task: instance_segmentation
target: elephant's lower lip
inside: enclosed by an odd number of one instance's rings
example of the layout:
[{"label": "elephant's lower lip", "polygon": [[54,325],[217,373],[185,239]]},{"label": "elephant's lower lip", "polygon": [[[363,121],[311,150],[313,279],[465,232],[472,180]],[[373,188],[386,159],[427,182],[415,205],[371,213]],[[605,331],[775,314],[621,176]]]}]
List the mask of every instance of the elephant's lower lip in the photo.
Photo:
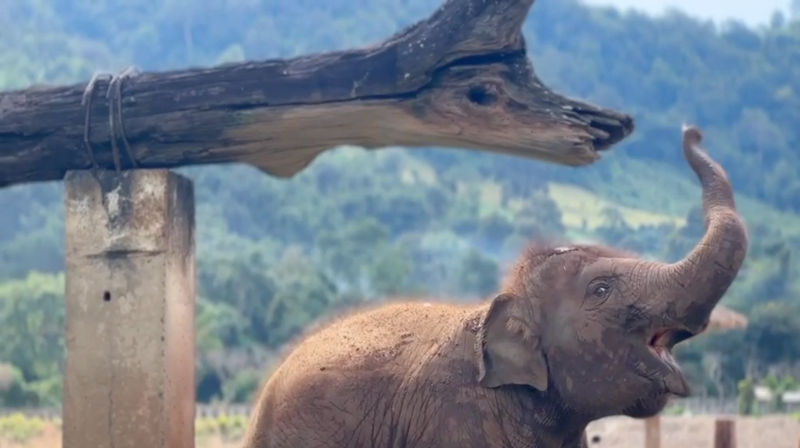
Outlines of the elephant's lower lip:
[{"label": "elephant's lower lip", "polygon": [[677,363],[673,357],[670,350],[663,346],[654,346],[650,345],[652,346],[648,346],[649,350],[654,356],[667,365],[673,370],[678,371],[680,369]]},{"label": "elephant's lower lip", "polygon": [[664,378],[664,385],[668,393],[681,397],[685,397],[689,395],[689,389],[688,382],[680,367],[673,357],[669,349],[662,346],[648,346],[649,352],[669,369]]},{"label": "elephant's lower lip", "polygon": [[678,397],[684,398],[690,396],[690,390],[687,379],[682,371],[678,370],[669,376],[665,382],[665,386],[668,392]]}]

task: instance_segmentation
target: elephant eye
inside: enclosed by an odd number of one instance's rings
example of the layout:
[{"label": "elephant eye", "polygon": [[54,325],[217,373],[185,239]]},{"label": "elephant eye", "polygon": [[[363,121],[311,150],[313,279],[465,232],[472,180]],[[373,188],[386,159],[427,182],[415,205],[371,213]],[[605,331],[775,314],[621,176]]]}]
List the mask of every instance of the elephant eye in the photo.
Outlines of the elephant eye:
[{"label": "elephant eye", "polygon": [[611,290],[611,285],[605,282],[601,282],[596,284],[591,287],[590,291],[592,296],[599,298],[606,298],[609,294]]}]

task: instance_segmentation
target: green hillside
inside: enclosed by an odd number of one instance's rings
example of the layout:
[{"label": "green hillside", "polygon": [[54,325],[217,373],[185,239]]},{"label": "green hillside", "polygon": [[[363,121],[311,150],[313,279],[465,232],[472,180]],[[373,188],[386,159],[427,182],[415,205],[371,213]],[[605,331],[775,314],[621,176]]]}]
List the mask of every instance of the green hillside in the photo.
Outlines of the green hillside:
[{"label": "green hillside", "polygon": [[[530,239],[598,241],[669,261],[683,256],[701,236],[700,191],[680,151],[680,124],[686,120],[704,128],[708,150],[729,172],[750,231],[751,247],[746,264],[723,303],[750,315],[748,331],[704,337],[680,354],[697,392],[734,394],[750,357],[761,375],[800,362],[800,270],[793,256],[800,247],[800,36],[800,21],[776,14],[770,26],[755,30],[733,22],[720,27],[675,12],[656,18],[604,8],[589,8],[574,0],[538,0],[523,28],[538,75],[555,90],[634,114],[637,132],[591,167],[569,168],[494,154],[440,148],[336,149],[323,155],[304,172],[287,181],[271,178],[253,168],[237,165],[181,169],[196,182],[198,243],[198,398],[246,402],[285,342],[321,316],[346,306],[401,295],[437,295],[474,300],[493,291],[505,266]],[[212,65],[225,61],[281,57],[372,44],[431,13],[439,0],[266,1],[40,0],[0,4],[0,89],[16,89],[35,83],[69,83],[87,80],[97,70],[117,70],[133,63],[145,70]],[[0,406],[48,405],[60,401],[60,373],[63,350],[63,190],[59,182],[0,189],[0,362],[14,367],[0,370]],[[703,368],[703,350],[723,352],[723,379],[713,378]]]}]

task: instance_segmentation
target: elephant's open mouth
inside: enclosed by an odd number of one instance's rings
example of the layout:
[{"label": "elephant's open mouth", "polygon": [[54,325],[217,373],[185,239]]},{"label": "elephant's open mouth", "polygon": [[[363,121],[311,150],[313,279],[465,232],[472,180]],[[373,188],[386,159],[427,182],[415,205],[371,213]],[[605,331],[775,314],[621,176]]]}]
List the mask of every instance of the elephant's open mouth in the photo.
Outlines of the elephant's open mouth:
[{"label": "elephant's open mouth", "polygon": [[671,369],[676,370],[680,369],[672,355],[671,350],[674,345],[672,342],[673,334],[677,331],[672,329],[663,329],[656,331],[649,341],[648,348],[654,355],[668,365]]},{"label": "elephant's open mouth", "polygon": [[687,381],[680,367],[674,358],[671,351],[674,345],[693,336],[692,333],[685,330],[673,328],[660,328],[655,331],[648,341],[647,347],[651,354],[658,360],[666,366],[669,372],[665,379],[665,385],[669,392],[679,396],[688,396],[689,392]]}]

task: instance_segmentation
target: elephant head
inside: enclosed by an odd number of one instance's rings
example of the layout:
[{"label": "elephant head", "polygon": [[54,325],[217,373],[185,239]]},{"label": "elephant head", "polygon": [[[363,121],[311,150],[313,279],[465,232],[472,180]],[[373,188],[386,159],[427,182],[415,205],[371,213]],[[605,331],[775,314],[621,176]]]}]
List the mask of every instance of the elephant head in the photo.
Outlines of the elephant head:
[{"label": "elephant head", "polygon": [[542,400],[555,400],[566,410],[593,419],[620,414],[636,417],[652,416],[662,410],[671,395],[686,396],[690,393],[686,378],[671,355],[674,345],[704,331],[714,308],[734,280],[746,255],[748,240],[744,224],[737,212],[732,187],[723,168],[708,156],[701,147],[702,134],[698,128],[683,126],[683,153],[702,186],[706,232],[699,243],[684,259],[672,264],[648,260],[614,249],[584,245],[555,248],[531,247],[510,271],[499,294],[493,299],[482,319],[481,329],[476,345],[480,385],[490,388],[521,384]]}]

